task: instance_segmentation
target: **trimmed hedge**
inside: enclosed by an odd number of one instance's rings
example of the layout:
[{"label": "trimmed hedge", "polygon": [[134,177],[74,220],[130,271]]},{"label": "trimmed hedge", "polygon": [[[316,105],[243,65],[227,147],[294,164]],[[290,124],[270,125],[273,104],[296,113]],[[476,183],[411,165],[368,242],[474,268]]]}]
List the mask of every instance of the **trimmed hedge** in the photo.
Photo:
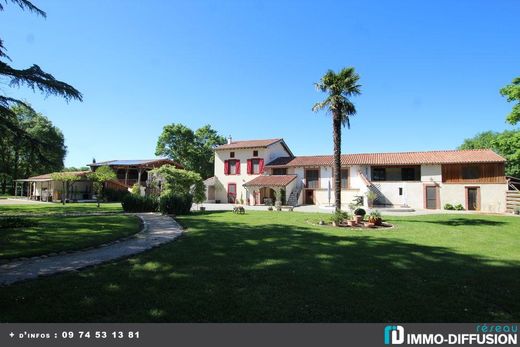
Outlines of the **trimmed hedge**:
[{"label": "trimmed hedge", "polygon": [[122,202],[124,198],[125,197],[130,194],[128,191],[119,190],[111,189],[105,189],[103,193],[104,199],[108,202]]},{"label": "trimmed hedge", "polygon": [[131,194],[127,194],[129,195],[124,196],[121,203],[122,207],[125,212],[157,212],[159,209],[159,203],[157,197],[150,197],[146,196],[144,197]]},{"label": "trimmed hedge", "polygon": [[191,209],[192,205],[193,198],[191,194],[168,193],[161,196],[159,200],[159,211],[164,214],[182,215],[189,214]]}]

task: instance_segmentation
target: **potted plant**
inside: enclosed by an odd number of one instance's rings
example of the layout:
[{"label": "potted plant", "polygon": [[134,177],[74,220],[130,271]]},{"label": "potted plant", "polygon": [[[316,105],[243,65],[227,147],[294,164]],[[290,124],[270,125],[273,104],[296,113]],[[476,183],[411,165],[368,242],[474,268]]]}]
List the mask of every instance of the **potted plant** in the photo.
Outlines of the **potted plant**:
[{"label": "potted plant", "polygon": [[[379,211],[373,211],[368,215],[368,217],[367,219],[368,223],[373,223],[373,226],[378,226],[382,225],[382,220],[381,215]],[[370,225],[369,226],[370,228]]]},{"label": "potted plant", "polygon": [[358,208],[354,210],[354,216],[356,223],[361,223],[361,222],[366,214],[366,211],[362,208]]}]

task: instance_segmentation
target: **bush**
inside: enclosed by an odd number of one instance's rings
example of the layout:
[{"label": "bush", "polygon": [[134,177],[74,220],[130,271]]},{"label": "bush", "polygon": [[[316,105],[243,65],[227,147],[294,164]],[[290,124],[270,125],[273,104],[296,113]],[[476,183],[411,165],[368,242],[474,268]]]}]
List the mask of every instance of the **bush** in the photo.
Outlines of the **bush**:
[{"label": "bush", "polygon": [[125,196],[131,194],[127,191],[112,189],[105,189],[104,194],[104,196],[107,202],[121,202]]},{"label": "bush", "polygon": [[344,220],[348,220],[350,217],[348,213],[346,212],[341,211],[337,211],[330,217],[331,222],[334,222],[338,224],[343,222]]},{"label": "bush", "polygon": [[131,194],[127,194],[123,199],[121,203],[124,211],[127,212],[157,212],[159,208],[158,198],[153,197],[149,197],[147,196],[143,197]]},{"label": "bush", "polygon": [[354,215],[359,216],[363,216],[363,218],[366,214],[366,211],[362,208],[357,208],[356,210],[355,208]]},{"label": "bush", "polygon": [[30,227],[34,226],[37,224],[34,220],[26,219],[28,218],[16,217],[0,217],[0,229],[8,229],[13,228]]},{"label": "bush", "polygon": [[159,209],[161,213],[165,214],[182,215],[189,214],[193,203],[193,198],[191,194],[182,194],[170,192],[165,194],[161,195],[159,202]]},{"label": "bush", "polygon": [[455,207],[451,204],[447,203],[444,205],[444,209],[447,210],[455,210]]},{"label": "bush", "polygon": [[141,193],[140,185],[136,183],[132,186],[131,190],[131,194],[138,195],[142,194]]},{"label": "bush", "polygon": [[454,209],[460,211],[465,210],[465,209],[462,204],[458,204],[454,206]]}]

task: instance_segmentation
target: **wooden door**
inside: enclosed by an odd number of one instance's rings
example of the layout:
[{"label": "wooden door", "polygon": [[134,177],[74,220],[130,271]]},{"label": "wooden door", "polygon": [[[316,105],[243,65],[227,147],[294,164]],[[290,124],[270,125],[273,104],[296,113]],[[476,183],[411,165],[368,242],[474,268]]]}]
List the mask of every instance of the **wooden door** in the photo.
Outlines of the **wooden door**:
[{"label": "wooden door", "polygon": [[468,187],[466,192],[467,198],[467,210],[471,210],[476,211],[480,210],[480,195],[479,188],[477,187]]},{"label": "wooden door", "polygon": [[308,204],[313,205],[314,203],[314,190],[310,190],[309,189],[305,190],[305,204]]},{"label": "wooden door", "polygon": [[427,186],[426,185],[425,190],[426,198],[425,196],[426,203],[425,205],[426,209],[438,209],[439,207],[437,203],[438,201],[438,190],[436,186]]},{"label": "wooden door", "polygon": [[228,186],[228,203],[235,203],[236,201],[236,184],[234,183],[229,183]]}]

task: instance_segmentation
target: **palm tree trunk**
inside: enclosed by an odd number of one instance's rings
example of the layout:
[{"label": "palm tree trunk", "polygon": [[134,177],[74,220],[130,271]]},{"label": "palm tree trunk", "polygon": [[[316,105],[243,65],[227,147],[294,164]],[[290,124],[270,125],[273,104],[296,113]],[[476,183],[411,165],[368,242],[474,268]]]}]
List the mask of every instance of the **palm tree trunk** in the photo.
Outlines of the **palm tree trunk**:
[{"label": "palm tree trunk", "polygon": [[334,181],[335,203],[335,212],[341,211],[341,124],[341,117],[338,111],[333,111],[333,131],[334,153]]}]

